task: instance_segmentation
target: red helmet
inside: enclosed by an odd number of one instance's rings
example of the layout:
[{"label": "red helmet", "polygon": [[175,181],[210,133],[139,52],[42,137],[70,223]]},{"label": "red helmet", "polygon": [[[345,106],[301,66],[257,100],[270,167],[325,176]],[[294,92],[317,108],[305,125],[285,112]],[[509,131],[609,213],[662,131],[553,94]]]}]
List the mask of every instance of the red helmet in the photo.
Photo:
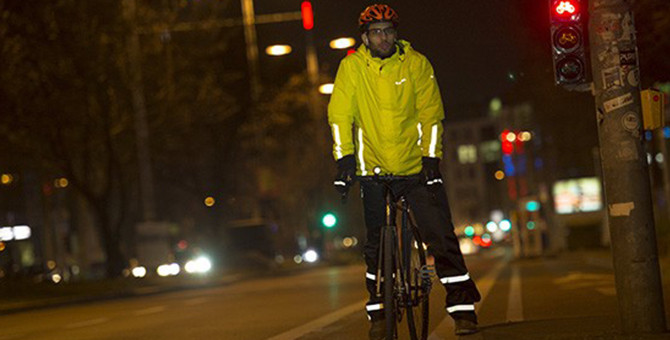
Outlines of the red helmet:
[{"label": "red helmet", "polygon": [[359,25],[362,30],[366,29],[369,24],[375,22],[386,21],[390,22],[395,26],[397,26],[399,22],[399,18],[397,12],[389,6],[384,4],[375,4],[369,6],[360,14],[359,21]]}]

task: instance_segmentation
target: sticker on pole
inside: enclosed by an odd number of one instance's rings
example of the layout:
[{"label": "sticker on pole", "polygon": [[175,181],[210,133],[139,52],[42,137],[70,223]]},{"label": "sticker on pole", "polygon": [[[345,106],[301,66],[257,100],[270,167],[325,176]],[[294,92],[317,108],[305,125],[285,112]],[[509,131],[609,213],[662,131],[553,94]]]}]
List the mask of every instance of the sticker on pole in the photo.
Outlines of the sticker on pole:
[{"label": "sticker on pole", "polygon": [[624,107],[633,103],[633,97],[631,93],[627,93],[623,95],[609,100],[608,100],[604,102],[604,108],[606,113],[608,113],[620,108]]}]

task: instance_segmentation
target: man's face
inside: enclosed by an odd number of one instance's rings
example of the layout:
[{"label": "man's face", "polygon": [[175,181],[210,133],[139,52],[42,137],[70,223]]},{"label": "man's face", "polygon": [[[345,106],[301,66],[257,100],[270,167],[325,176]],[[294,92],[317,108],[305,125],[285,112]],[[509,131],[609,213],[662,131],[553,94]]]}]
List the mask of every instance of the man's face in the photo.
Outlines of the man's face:
[{"label": "man's face", "polygon": [[393,26],[393,24],[389,22],[379,22],[371,24],[366,32],[362,34],[362,39],[364,43],[369,49],[373,57],[378,57],[383,59],[389,57],[394,54],[396,50],[395,43],[397,36],[397,32]]}]

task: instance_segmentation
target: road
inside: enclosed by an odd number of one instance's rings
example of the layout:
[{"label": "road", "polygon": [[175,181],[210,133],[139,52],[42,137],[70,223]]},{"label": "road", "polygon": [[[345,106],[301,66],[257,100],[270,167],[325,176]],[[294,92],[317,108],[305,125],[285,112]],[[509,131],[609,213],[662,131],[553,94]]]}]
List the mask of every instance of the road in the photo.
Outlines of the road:
[{"label": "road", "polygon": [[[135,298],[121,299],[30,311],[0,317],[0,340],[17,339],[45,340],[72,339],[254,339],[288,340],[293,339],[366,339],[368,323],[363,310],[365,295],[363,286],[364,268],[359,265],[337,267],[320,267],[304,272],[279,277],[257,278],[215,288],[195,289]],[[604,263],[593,263],[577,257],[512,260],[509,252],[501,250],[465,257],[472,275],[479,287],[484,301],[477,305],[482,333],[465,338],[518,339],[541,338],[548,334],[560,334],[564,338],[592,336],[607,339],[615,333],[617,316],[613,271]],[[439,285],[433,291],[431,298],[431,339],[453,339],[453,325],[443,309],[444,291]]]}]

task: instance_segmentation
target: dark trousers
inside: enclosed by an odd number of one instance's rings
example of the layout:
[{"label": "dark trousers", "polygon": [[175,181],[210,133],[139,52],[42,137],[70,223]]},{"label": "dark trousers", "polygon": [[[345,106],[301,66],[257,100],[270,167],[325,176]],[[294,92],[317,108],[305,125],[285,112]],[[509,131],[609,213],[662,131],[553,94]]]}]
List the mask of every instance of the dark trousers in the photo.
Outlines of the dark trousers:
[{"label": "dark trousers", "polygon": [[[454,230],[448,200],[444,188],[440,187],[436,192],[432,192],[417,179],[397,181],[391,183],[392,192],[395,198],[404,195],[413,213],[420,233],[424,243],[428,244],[428,253],[434,256],[436,272],[447,292],[446,305],[447,311],[454,319],[465,318],[475,322],[474,303],[482,299],[473,281],[469,276]],[[375,275],[378,263],[381,227],[386,224],[385,218],[385,185],[372,181],[361,181],[361,186],[367,235],[364,250],[365,259],[367,266],[366,285],[370,295],[370,300],[366,307],[369,317],[374,320],[383,317],[383,313],[380,299],[375,297]]]}]

